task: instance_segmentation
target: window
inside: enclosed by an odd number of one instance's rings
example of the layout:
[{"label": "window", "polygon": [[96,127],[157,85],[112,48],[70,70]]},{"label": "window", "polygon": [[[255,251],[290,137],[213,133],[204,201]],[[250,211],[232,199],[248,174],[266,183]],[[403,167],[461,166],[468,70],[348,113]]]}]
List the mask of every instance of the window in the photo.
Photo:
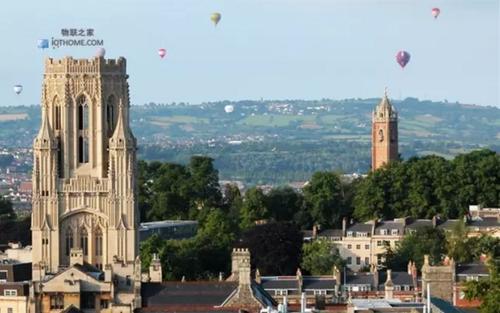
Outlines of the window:
[{"label": "window", "polygon": [[8,308],[7,311],[7,313],[13,313],[13,308]]},{"label": "window", "polygon": [[81,308],[84,309],[95,309],[95,295],[92,293],[88,293],[85,292],[81,293]]},{"label": "window", "polygon": [[365,245],[365,250],[369,250],[370,249],[370,245]]},{"label": "window", "polygon": [[57,162],[59,178],[63,178],[64,174],[63,154],[63,152],[61,138],[59,137],[57,137],[58,150],[57,155]]},{"label": "window", "polygon": [[127,286],[131,286],[131,281],[130,276],[127,275],[126,278],[126,284]]},{"label": "window", "polygon": [[341,241],[341,238],[339,237],[331,237],[331,241]]},{"label": "window", "polygon": [[356,257],[356,265],[360,265],[361,263],[361,258],[360,257]]},{"label": "window", "polygon": [[383,262],[383,258],[382,254],[378,254],[377,257],[377,264],[382,264]]},{"label": "window", "polygon": [[314,295],[326,295],[326,290],[314,290]]},{"label": "window", "polygon": [[54,130],[60,130],[61,128],[61,109],[60,104],[57,98],[55,99],[54,100],[54,116],[53,121],[54,125],[53,126]]},{"label": "window", "polygon": [[352,231],[348,231],[347,233],[347,237],[352,237],[353,236],[353,232]]},{"label": "window", "polygon": [[78,99],[78,128],[81,132],[78,141],[78,149],[79,163],[88,163],[89,157],[89,149],[88,145],[89,145],[88,137],[89,123],[89,115],[88,106],[86,100],[87,99],[83,96]]},{"label": "window", "polygon": [[410,286],[409,285],[405,285],[403,286],[405,291],[410,291]]},{"label": "window", "polygon": [[370,265],[370,258],[369,257],[365,257],[365,265]]},{"label": "window", "polygon": [[4,296],[17,296],[17,290],[4,290]]},{"label": "window", "polygon": [[390,241],[383,241],[383,245],[386,246],[390,246]]},{"label": "window", "polygon": [[50,298],[50,309],[53,310],[60,310],[64,309],[64,299],[63,295],[51,295]]},{"label": "window", "polygon": [[1,270],[0,273],[0,282],[5,282],[7,281],[7,277],[8,275],[6,270]]},{"label": "window", "polygon": [[108,309],[109,307],[109,300],[105,299],[101,299],[100,303],[101,307],[101,309]]},{"label": "window", "polygon": [[115,126],[115,100],[114,96],[111,95],[108,99],[107,105],[106,120],[107,125],[106,125],[108,132],[108,137],[111,137],[113,133]]},{"label": "window", "polygon": [[287,290],[275,290],[275,295],[280,296],[284,296],[288,294]]},{"label": "window", "polygon": [[461,300],[465,299],[465,292],[461,291],[459,291],[459,297]]},{"label": "window", "polygon": [[358,250],[361,249],[361,245],[356,245],[356,249]]},{"label": "window", "polygon": [[358,233],[357,232],[357,237],[368,237],[368,233],[362,232]]},{"label": "window", "polygon": [[394,286],[394,291],[401,291],[401,286],[397,285]]},{"label": "window", "polygon": [[381,230],[380,231],[380,235],[387,235],[387,229],[383,229]]},{"label": "window", "polygon": [[378,247],[382,246],[382,241],[378,240],[380,241],[377,241],[377,245]]},{"label": "window", "polygon": [[88,233],[86,229],[84,228],[82,228],[80,236],[80,248],[82,249],[84,257],[88,255]]},{"label": "window", "polygon": [[352,257],[348,257],[347,260],[347,264],[350,264],[348,265],[352,264]]},{"label": "window", "polygon": [[478,281],[479,279],[479,277],[477,276],[467,276],[466,280],[468,281],[472,281],[473,280]]},{"label": "window", "polygon": [[73,244],[73,232],[71,228],[69,226],[66,232],[66,256],[69,256],[70,254],[70,249],[74,247]]},{"label": "window", "polygon": [[352,245],[350,244],[348,244],[347,247],[347,249],[350,249],[348,250],[352,249]]},{"label": "window", "polygon": [[95,235],[95,255],[98,256],[102,256],[103,254],[103,246],[102,248],[103,240],[103,236],[102,232],[100,228],[98,228]]},{"label": "window", "polygon": [[391,232],[392,235],[399,235],[399,230],[395,229],[392,229]]}]

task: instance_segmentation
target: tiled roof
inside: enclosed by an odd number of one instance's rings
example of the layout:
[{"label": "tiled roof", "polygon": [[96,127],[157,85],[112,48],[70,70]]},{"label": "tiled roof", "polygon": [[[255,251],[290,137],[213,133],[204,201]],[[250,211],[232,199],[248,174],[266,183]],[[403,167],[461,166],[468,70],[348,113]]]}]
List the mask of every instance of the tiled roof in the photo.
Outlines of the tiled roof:
[{"label": "tiled roof", "polygon": [[374,282],[374,278],[373,275],[346,275],[346,283],[344,284],[351,285],[369,285],[373,286]]},{"label": "tiled roof", "polygon": [[343,236],[343,232],[342,229],[325,229],[317,234],[317,236],[322,237],[341,237]]},{"label": "tiled roof", "polygon": [[422,227],[432,227],[432,221],[430,220],[413,220],[409,222],[406,227],[410,229],[416,229]]},{"label": "tiled roof", "polygon": [[285,280],[277,279],[275,280],[262,280],[261,283],[262,287],[267,290],[278,289],[298,289],[298,281],[297,279],[289,280]]},{"label": "tiled roof", "polygon": [[469,263],[467,264],[457,264],[456,267],[456,274],[459,275],[469,275],[467,276],[474,275],[480,275],[489,274],[488,269],[486,265],[482,263]]},{"label": "tiled roof", "polygon": [[454,306],[449,302],[442,299],[436,298],[431,297],[430,302],[431,300],[431,304],[438,308],[441,312],[452,313],[462,313],[464,312]]},{"label": "tiled roof", "polygon": [[367,223],[356,223],[347,227],[347,231],[371,233],[372,228],[372,224],[371,223],[365,224]]},{"label": "tiled roof", "polygon": [[500,224],[497,218],[495,217],[485,217],[485,218],[474,220],[469,221],[468,226],[471,227],[496,227],[500,226]]},{"label": "tiled roof", "polygon": [[[409,286],[413,285],[413,277],[409,274],[406,272],[392,272],[391,277],[394,284],[395,285],[403,286],[404,285],[409,285]],[[379,283],[382,285],[386,282],[387,278],[387,273],[385,272],[380,272],[379,275]]]},{"label": "tiled roof", "polygon": [[400,222],[389,221],[385,221],[383,222],[377,222],[376,225],[375,230],[378,234],[379,230],[381,230],[385,229],[390,230],[399,230],[400,234],[402,234],[404,230],[404,224]]},{"label": "tiled roof", "polygon": [[304,278],[303,283],[303,289],[306,290],[335,290],[336,280],[332,278],[328,279],[322,279],[314,278],[308,279]]},{"label": "tiled roof", "polygon": [[141,291],[143,307],[168,307],[173,306],[177,307],[184,306],[220,306],[238,287],[238,282],[219,282],[215,283],[209,282],[166,282],[164,283],[146,283],[142,284]]}]

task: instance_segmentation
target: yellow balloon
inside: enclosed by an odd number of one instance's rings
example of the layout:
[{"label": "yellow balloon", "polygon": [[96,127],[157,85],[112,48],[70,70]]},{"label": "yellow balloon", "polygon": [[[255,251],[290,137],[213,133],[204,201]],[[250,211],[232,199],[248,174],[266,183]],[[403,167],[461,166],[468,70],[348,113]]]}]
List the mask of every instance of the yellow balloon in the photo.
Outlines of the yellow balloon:
[{"label": "yellow balloon", "polygon": [[212,21],[215,25],[216,27],[217,25],[221,19],[221,14],[216,12],[216,13],[211,14],[211,17],[210,17]]}]

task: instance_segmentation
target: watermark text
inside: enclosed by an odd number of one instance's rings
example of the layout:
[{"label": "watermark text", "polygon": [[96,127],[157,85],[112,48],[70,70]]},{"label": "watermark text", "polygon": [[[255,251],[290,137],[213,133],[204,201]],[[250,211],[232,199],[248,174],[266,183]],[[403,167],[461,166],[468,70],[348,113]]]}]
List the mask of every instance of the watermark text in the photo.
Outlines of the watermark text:
[{"label": "watermark text", "polygon": [[52,46],[104,46],[104,41],[99,39],[88,39],[90,40],[81,39],[77,40],[73,39],[56,39],[52,38],[51,43]]}]

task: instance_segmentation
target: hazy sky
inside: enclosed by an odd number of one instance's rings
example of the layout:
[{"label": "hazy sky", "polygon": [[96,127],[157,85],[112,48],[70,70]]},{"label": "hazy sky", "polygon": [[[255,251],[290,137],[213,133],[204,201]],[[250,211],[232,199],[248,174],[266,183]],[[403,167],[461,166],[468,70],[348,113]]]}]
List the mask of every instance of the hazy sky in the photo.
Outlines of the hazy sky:
[{"label": "hazy sky", "polygon": [[[207,101],[261,99],[334,99],[380,97],[386,84],[391,98],[417,97],[423,99],[458,101],[464,103],[499,106],[499,31],[500,25],[498,0],[262,0],[2,0],[0,26],[3,42],[0,52],[0,105],[39,103],[45,57],[59,58],[68,55],[78,58],[91,58],[97,47],[64,47],[43,50],[37,49],[37,40],[44,38],[61,38],[61,28],[94,28],[96,39],[103,39],[108,58],[127,57],[130,79],[132,104],[142,104],[148,102],[188,102],[193,104]],[[400,50],[408,51],[413,57],[403,72],[395,62],[395,53]],[[210,13],[219,11],[223,18],[216,29],[210,21]],[[431,7],[439,7],[442,13],[436,21],[431,16]],[[14,94],[13,87],[16,83],[25,87],[19,98]],[[167,55],[162,61],[156,52],[161,48],[167,49]]]}]

